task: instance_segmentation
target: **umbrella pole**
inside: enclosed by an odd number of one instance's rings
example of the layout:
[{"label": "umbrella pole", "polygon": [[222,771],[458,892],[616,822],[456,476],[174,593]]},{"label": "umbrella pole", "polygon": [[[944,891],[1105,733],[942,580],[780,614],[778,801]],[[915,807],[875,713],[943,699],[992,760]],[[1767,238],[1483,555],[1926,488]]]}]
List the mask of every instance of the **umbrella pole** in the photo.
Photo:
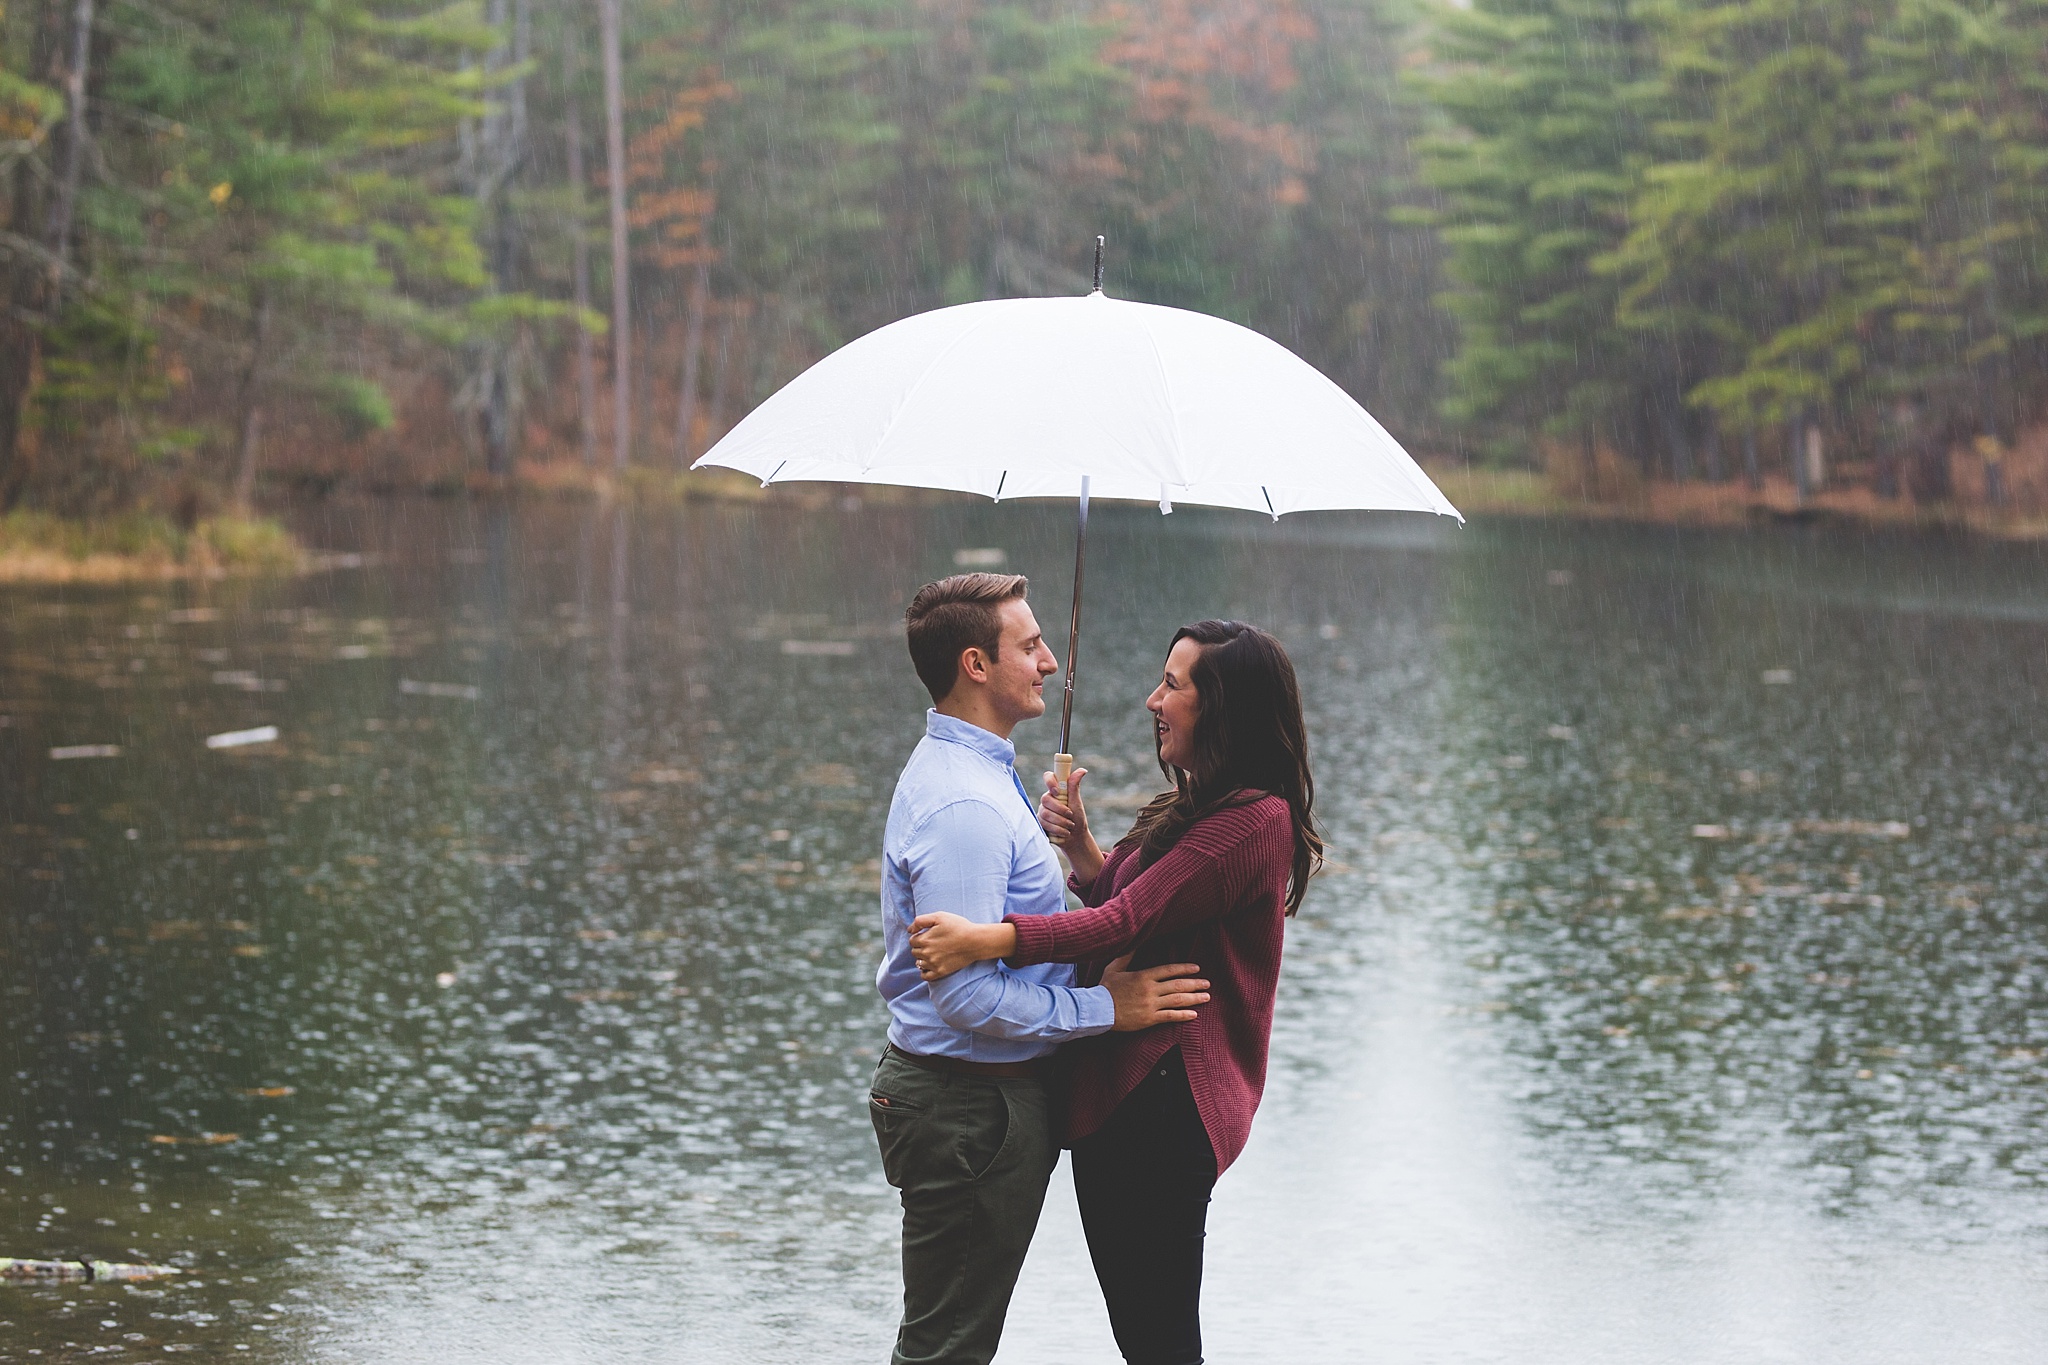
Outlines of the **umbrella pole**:
[{"label": "umbrella pole", "polygon": [[1073,757],[1070,751],[1070,739],[1080,625],[1085,553],[1085,540],[1089,503],[1090,478],[1084,474],[1079,498],[1075,569],[1070,627],[1070,638],[1063,695],[1060,750],[1055,756],[1055,774],[1063,801],[1072,799],[1070,787]]}]

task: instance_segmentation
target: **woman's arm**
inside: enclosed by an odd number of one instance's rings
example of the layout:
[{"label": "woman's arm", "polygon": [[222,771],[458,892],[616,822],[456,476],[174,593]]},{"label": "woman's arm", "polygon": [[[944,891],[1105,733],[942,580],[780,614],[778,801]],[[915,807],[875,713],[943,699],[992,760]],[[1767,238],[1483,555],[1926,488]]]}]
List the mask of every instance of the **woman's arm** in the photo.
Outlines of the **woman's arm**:
[{"label": "woman's arm", "polygon": [[1007,922],[979,923],[951,913],[937,912],[919,916],[912,922],[910,940],[913,957],[923,977],[928,981],[947,977],[977,962],[1004,958],[1016,949],[1016,932]]},{"label": "woman's arm", "polygon": [[[1116,894],[1095,907],[1055,915],[1006,917],[1004,924],[1015,932],[1015,948],[1003,954],[1013,965],[1110,958],[1128,951],[1148,936],[1223,917],[1240,903],[1250,888],[1288,864],[1292,849],[1290,816],[1283,800],[1267,797],[1208,816],[1191,827],[1173,848]],[[991,934],[984,947],[997,946]]]}]

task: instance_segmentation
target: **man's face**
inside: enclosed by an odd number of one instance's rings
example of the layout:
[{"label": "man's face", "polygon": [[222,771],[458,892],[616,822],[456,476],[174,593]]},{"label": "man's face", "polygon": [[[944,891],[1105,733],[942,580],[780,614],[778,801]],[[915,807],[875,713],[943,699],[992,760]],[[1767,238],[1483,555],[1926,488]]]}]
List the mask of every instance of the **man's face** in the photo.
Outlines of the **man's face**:
[{"label": "man's face", "polygon": [[996,659],[989,661],[987,697],[994,710],[1011,724],[1043,715],[1046,707],[1043,691],[1046,678],[1058,671],[1058,663],[1043,639],[1041,630],[1026,601],[1012,598],[998,606],[1000,629]]}]

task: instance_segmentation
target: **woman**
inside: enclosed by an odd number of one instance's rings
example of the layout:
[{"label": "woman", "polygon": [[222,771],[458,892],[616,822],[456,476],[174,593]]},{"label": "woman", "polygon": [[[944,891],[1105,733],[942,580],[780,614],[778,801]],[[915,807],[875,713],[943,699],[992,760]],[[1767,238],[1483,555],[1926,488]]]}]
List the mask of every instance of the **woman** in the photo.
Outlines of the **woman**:
[{"label": "woman", "polygon": [[1213,1181],[1241,1153],[1263,1087],[1285,917],[1294,913],[1321,858],[1298,687],[1287,653],[1272,636],[1247,624],[1210,620],[1183,627],[1174,638],[1159,686],[1148,699],[1160,765],[1175,787],[1152,801],[1106,857],[1093,837],[1079,792],[1086,769],[1073,773],[1071,806],[1062,800],[1049,773],[1040,823],[1068,855],[1082,910],[982,924],[945,914],[922,915],[913,923],[913,952],[926,979],[938,979],[979,960],[1083,962],[1082,982],[1096,980],[1106,961],[1129,953],[1136,966],[1196,962],[1211,981],[1211,1001],[1188,1021],[1089,1039],[1062,1051],[1071,1061],[1066,1127],[1082,1220],[1119,1348],[1132,1365],[1200,1365],[1199,1297],[1206,1212]]}]

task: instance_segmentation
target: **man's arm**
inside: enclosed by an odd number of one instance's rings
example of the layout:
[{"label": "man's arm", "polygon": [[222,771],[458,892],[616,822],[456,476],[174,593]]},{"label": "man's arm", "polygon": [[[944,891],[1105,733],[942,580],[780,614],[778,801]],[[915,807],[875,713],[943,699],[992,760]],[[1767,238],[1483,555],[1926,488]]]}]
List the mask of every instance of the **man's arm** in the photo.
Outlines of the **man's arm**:
[{"label": "man's arm", "polygon": [[[946,910],[979,923],[999,923],[1006,912],[1012,853],[1010,822],[985,802],[967,799],[950,804],[931,816],[912,838],[905,860],[916,911]],[[1107,1032],[1117,1023],[1116,1006],[1108,987],[1059,987],[1023,980],[1004,964],[986,962],[927,986],[940,1017],[952,1027],[1009,1040],[1059,1041]]]}]

